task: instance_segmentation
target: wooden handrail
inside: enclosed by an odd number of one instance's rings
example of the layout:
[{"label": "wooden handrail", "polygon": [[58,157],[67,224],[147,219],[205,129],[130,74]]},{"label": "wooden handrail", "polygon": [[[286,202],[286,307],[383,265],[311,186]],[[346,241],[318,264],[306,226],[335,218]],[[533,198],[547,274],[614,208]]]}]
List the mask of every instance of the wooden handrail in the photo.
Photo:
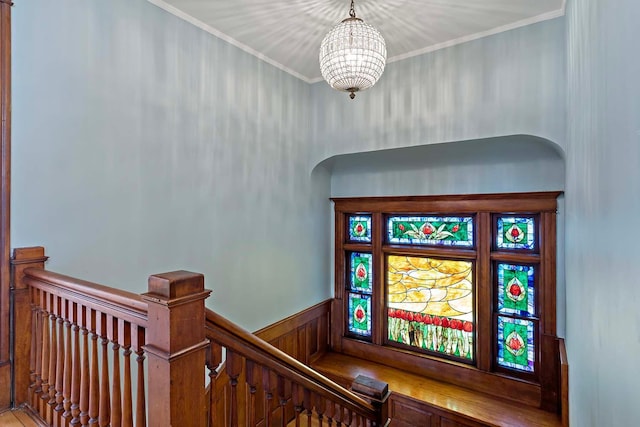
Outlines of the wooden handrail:
[{"label": "wooden handrail", "polygon": [[117,289],[38,268],[26,268],[24,272],[24,282],[33,288],[45,290],[50,293],[61,296],[64,292],[64,297],[75,302],[80,302],[89,307],[98,308],[104,313],[113,315],[141,326],[147,326],[147,304],[139,294]]},{"label": "wooden handrail", "polygon": [[[151,425],[206,425],[206,393],[201,373],[207,367],[214,382],[209,389],[209,426],[223,425],[211,420],[230,414],[229,424],[236,426],[243,416],[256,420],[256,408],[239,405],[240,378],[254,394],[260,381],[263,410],[284,423],[295,417],[325,417],[347,425],[384,425],[380,403],[371,396],[371,402],[336,383],[248,331],[203,306],[210,292],[204,289],[204,277],[200,274],[181,271],[154,275],[149,278],[149,292],[140,295],[45,270],[44,247],[17,249],[12,260],[15,286],[17,334],[19,338],[16,384],[20,389],[19,403],[28,403],[49,423],[62,426],[77,423],[113,423],[125,426],[146,425],[146,413]],[[220,408],[211,404],[215,386],[226,387],[231,394],[225,406]],[[217,375],[223,347],[226,351],[225,375]],[[137,379],[136,398],[132,398],[132,379]],[[113,360],[113,371],[108,360]]]},{"label": "wooden handrail", "polygon": [[[206,312],[206,320],[207,338],[216,340],[225,347],[240,355],[245,356],[292,380],[324,397],[332,400],[344,407],[374,420],[377,415],[375,407],[370,403],[292,357],[237,325],[207,308]],[[209,333],[215,334],[211,337]]]}]

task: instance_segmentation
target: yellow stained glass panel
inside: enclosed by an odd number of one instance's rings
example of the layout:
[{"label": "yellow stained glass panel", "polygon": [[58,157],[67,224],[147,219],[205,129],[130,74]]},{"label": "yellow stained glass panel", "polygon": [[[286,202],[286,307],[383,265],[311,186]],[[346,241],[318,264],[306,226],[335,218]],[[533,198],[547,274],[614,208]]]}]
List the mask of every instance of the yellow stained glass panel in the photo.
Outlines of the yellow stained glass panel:
[{"label": "yellow stained glass panel", "polygon": [[473,264],[469,261],[457,261],[423,257],[389,255],[387,260],[388,308],[455,319],[473,322],[474,317],[473,308]]}]

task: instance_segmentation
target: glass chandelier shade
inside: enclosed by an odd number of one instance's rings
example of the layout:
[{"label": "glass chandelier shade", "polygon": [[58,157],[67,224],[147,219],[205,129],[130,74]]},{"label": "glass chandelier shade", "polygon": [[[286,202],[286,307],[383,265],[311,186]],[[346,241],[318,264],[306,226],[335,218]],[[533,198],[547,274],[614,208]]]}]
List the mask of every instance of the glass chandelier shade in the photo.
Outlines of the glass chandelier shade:
[{"label": "glass chandelier shade", "polygon": [[321,72],[323,77],[332,88],[341,91],[350,92],[350,98],[354,98],[356,92],[370,88],[376,83],[384,71],[387,53],[384,39],[378,30],[355,16],[352,1],[350,16],[334,27],[324,38],[321,44],[319,59]]}]

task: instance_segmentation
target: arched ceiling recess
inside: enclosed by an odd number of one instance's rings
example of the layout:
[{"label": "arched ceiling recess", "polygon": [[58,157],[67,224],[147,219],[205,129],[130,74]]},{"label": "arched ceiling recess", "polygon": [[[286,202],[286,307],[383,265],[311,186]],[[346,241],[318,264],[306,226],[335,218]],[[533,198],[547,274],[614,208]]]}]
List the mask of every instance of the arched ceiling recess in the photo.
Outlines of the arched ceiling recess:
[{"label": "arched ceiling recess", "polygon": [[563,152],[558,145],[546,139],[528,135],[513,135],[492,138],[434,144],[337,155],[321,162],[312,170],[314,175],[322,174],[329,177],[332,197],[430,194],[459,194],[563,190],[565,186],[565,164]]}]

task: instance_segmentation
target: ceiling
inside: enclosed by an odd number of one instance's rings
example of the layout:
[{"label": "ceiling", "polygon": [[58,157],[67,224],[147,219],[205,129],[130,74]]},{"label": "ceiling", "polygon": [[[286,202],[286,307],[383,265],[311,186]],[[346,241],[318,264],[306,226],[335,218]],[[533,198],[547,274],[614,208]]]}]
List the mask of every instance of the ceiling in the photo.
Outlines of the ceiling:
[{"label": "ceiling", "polygon": [[[323,37],[331,28],[349,15],[350,0],[148,0],[148,1],[307,82],[321,81],[321,76],[318,63],[318,51]],[[355,0],[355,9],[357,16],[378,29],[386,40],[388,63],[489,35],[564,15],[565,0]]]}]

